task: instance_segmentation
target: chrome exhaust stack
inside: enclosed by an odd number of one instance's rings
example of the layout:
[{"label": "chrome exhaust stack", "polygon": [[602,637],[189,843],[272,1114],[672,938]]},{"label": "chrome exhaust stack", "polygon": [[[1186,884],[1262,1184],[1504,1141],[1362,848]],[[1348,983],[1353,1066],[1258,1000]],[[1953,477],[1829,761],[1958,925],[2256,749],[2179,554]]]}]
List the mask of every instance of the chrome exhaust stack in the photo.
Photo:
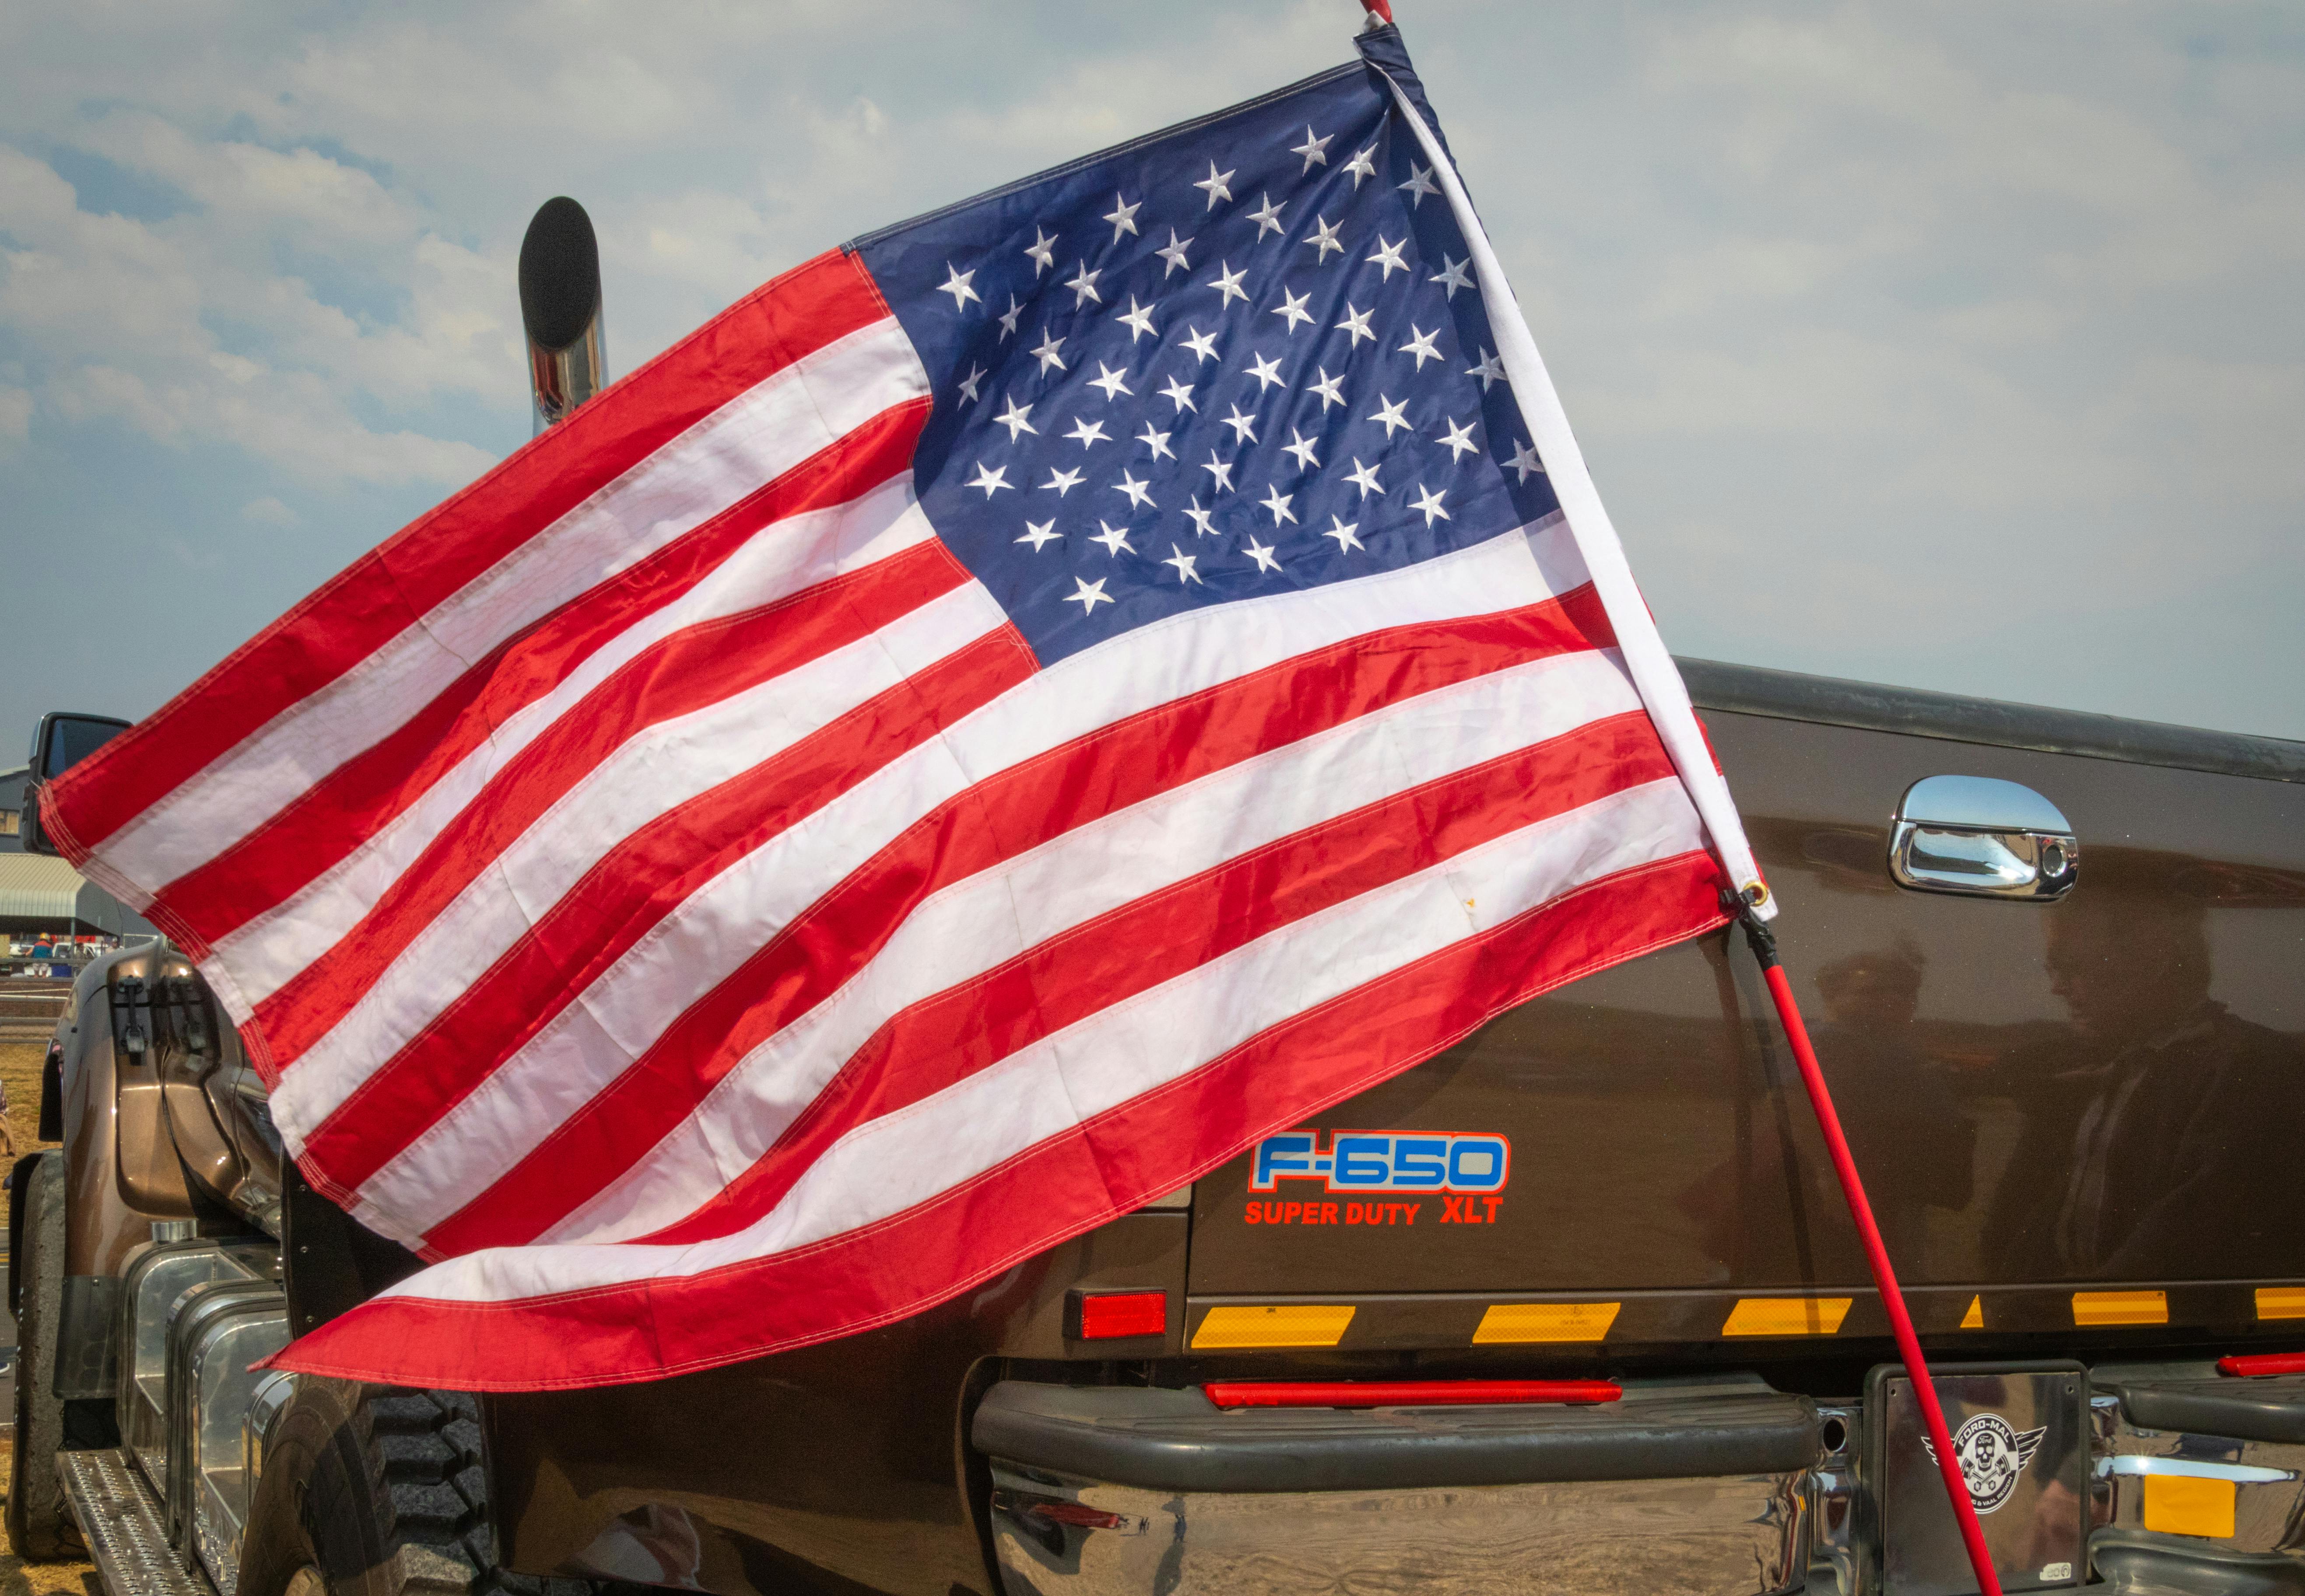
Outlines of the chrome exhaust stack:
[{"label": "chrome exhaust stack", "polygon": [[519,258],[518,281],[532,387],[534,431],[540,433],[595,395],[607,382],[602,326],[602,303],[597,240],[588,215],[579,202],[564,196],[550,199],[536,211],[524,237]]}]

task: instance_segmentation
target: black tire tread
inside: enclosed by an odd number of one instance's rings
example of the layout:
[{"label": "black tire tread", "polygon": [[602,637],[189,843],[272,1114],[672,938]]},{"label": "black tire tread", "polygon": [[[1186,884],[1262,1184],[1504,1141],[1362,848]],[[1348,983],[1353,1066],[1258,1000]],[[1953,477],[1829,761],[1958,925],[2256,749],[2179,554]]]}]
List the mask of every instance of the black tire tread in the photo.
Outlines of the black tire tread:
[{"label": "black tire tread", "polygon": [[52,1394],[66,1237],[65,1167],[62,1152],[45,1152],[23,1172],[29,1183],[24,1197],[15,1410],[15,1425],[4,1522],[11,1548],[28,1563],[84,1558],[84,1544],[67,1503],[54,1456],[68,1441],[66,1405]]}]

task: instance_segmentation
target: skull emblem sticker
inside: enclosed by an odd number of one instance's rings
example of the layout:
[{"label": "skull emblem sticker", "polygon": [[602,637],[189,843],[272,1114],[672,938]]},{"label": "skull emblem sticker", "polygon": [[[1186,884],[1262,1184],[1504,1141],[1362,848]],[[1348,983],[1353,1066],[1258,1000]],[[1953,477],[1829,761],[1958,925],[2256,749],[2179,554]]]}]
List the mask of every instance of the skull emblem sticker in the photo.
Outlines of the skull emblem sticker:
[{"label": "skull emblem sticker", "polygon": [[[2020,1474],[2040,1446],[2047,1426],[2018,1432],[1998,1414],[1987,1412],[1972,1415],[1952,1434],[1953,1447],[1976,1512],[1980,1515],[1993,1513],[2007,1503]],[[1936,1456],[1932,1443],[1924,1436],[1921,1442],[1934,1464]]]}]

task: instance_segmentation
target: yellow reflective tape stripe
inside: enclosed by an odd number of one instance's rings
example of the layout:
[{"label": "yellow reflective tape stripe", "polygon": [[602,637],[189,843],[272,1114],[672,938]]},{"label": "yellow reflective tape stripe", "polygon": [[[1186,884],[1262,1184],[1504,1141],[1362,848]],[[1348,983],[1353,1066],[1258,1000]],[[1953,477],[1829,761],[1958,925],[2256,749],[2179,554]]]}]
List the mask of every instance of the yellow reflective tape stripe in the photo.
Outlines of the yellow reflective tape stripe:
[{"label": "yellow reflective tape stripe", "polygon": [[1336,1346],[1356,1314],[1351,1305],[1284,1304],[1265,1306],[1220,1306],[1210,1308],[1196,1328],[1191,1344],[1194,1348]]},{"label": "yellow reflective tape stripe", "polygon": [[2143,1291],[2077,1292],[2072,1295],[2072,1312],[2076,1327],[2168,1323],[2167,1294],[2161,1290]]},{"label": "yellow reflective tape stripe", "polygon": [[1984,1319],[1981,1307],[1981,1295],[1973,1295],[1971,1302],[1961,1320],[1959,1328],[1965,1329],[1984,1329]]},{"label": "yellow reflective tape stripe", "polygon": [[1612,1302],[1571,1303],[1511,1303],[1489,1305],[1472,1338],[1474,1344],[1552,1342],[1595,1342],[1603,1339],[1619,1312],[1620,1303]]},{"label": "yellow reflective tape stripe", "polygon": [[2255,1293],[2257,1317],[2261,1320],[2297,1319],[2305,1318],[2305,1287],[2258,1287]]},{"label": "yellow reflective tape stripe", "polygon": [[1739,1299],[1720,1332],[1724,1336],[1777,1336],[1836,1334],[1854,1299],[1848,1297],[1816,1298],[1790,1297]]},{"label": "yellow reflective tape stripe", "polygon": [[2148,1474],[2143,1478],[2143,1525],[2149,1532],[2230,1540],[2235,1533],[2237,1488],[2233,1481],[2187,1476]]}]

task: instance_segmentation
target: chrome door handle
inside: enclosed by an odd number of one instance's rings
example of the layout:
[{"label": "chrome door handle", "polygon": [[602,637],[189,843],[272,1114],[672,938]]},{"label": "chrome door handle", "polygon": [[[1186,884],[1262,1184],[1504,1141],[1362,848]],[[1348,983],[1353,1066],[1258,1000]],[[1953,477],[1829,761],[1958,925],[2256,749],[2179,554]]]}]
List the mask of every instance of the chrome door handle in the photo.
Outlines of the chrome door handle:
[{"label": "chrome door handle", "polygon": [[1942,774],[1918,781],[1905,792],[1892,818],[1888,862],[1892,876],[1901,886],[1918,890],[2043,902],[2062,898],[2078,879],[2079,849],[2071,827],[2057,808],[2028,786],[2001,779]]}]

